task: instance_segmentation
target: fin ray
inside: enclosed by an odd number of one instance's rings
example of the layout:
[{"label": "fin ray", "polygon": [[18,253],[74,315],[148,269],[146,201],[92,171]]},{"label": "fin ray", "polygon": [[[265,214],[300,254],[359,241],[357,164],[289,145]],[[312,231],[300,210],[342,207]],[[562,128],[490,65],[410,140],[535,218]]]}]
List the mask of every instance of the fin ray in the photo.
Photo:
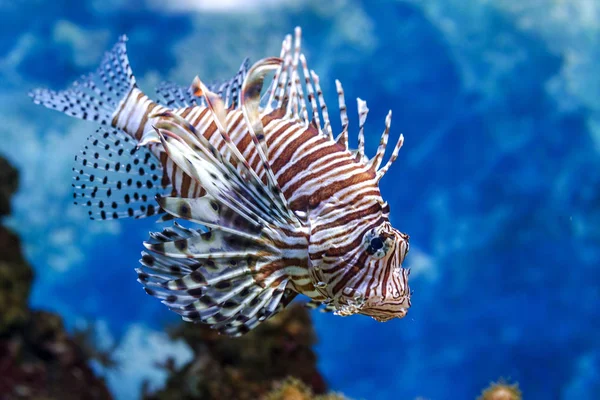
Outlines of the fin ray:
[{"label": "fin ray", "polygon": [[[280,311],[295,295],[287,289],[288,277],[282,272],[276,273],[260,283],[256,279],[256,273],[272,264],[272,259],[278,259],[266,255],[245,257],[239,259],[222,254],[215,254],[209,258],[177,258],[172,255],[155,251],[157,247],[167,247],[167,244],[193,240],[207,234],[198,230],[184,228],[176,223],[172,228],[167,228],[161,232],[152,235],[152,245],[149,250],[142,252],[141,267],[137,268],[138,279],[147,293],[161,300],[171,310],[177,313],[186,321],[204,323],[224,334],[236,336],[246,333],[263,320],[268,318]],[[243,249],[248,247],[243,243],[238,243]]]}]

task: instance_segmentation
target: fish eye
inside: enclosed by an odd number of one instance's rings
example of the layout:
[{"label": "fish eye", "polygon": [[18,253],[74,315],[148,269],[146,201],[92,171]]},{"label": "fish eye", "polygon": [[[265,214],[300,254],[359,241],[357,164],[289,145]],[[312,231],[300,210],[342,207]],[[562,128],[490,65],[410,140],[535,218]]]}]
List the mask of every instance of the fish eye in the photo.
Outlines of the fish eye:
[{"label": "fish eye", "polygon": [[378,236],[370,240],[370,248],[376,251],[382,248],[383,248],[384,242],[380,236]]},{"label": "fish eye", "polygon": [[378,234],[374,230],[367,233],[365,237],[364,243],[364,247],[369,255],[377,259],[383,258],[389,251],[393,246],[393,238],[387,238]]}]

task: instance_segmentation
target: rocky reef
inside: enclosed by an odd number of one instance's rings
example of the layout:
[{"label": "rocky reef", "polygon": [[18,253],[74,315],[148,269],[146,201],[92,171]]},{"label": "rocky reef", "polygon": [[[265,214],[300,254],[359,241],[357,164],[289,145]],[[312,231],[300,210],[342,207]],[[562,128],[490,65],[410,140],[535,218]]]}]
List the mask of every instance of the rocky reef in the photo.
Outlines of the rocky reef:
[{"label": "rocky reef", "polygon": [[173,371],[164,389],[155,393],[146,393],[144,398],[160,400],[177,398],[184,399],[234,399],[245,400],[265,398],[270,400],[283,399],[344,399],[335,395],[323,395],[327,388],[325,382],[316,365],[317,359],[312,347],[316,339],[309,313],[302,305],[296,304],[289,307],[277,316],[265,322],[251,332],[239,338],[228,338],[203,325],[181,324],[171,331],[172,338],[183,338],[193,350],[195,355],[194,359],[179,371]]},{"label": "rocky reef", "polygon": [[[103,380],[96,376],[88,364],[89,356],[85,349],[72,337],[65,330],[60,316],[49,312],[29,310],[28,299],[34,275],[32,268],[24,258],[18,236],[5,226],[0,225],[0,398],[4,400],[37,398],[42,399],[108,399],[112,398],[108,389]],[[10,214],[10,199],[18,187],[18,172],[4,159],[0,157],[0,219]]]}]

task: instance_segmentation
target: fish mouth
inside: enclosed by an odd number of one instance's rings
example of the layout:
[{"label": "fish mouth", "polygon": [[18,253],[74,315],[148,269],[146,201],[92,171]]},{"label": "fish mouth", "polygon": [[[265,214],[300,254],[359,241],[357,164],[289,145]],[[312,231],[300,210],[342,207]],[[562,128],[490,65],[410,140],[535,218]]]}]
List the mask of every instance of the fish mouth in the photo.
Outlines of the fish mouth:
[{"label": "fish mouth", "polygon": [[396,318],[400,319],[406,316],[411,305],[410,294],[410,290],[406,286],[406,290],[398,296],[388,296],[384,298],[380,296],[375,296],[367,300],[360,312],[361,314],[369,316],[380,322],[385,322]]},{"label": "fish mouth", "polygon": [[372,318],[379,322],[386,322],[390,320],[398,318],[402,318],[404,317],[406,313],[404,315],[394,316],[391,315],[387,316],[383,316],[371,315]]},{"label": "fish mouth", "polygon": [[408,304],[398,307],[387,307],[384,304],[383,307],[366,307],[361,310],[361,314],[369,316],[379,322],[386,322],[393,319],[399,319],[403,318],[407,315],[410,305],[410,301],[406,300]]}]

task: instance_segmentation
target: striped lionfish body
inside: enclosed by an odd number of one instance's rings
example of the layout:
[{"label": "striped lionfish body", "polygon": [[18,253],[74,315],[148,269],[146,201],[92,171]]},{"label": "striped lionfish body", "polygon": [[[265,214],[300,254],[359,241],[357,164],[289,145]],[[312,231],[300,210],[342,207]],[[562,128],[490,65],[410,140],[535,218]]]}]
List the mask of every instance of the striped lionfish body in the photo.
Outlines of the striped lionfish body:
[{"label": "striped lionfish body", "polygon": [[[137,86],[126,55],[125,36],[114,46],[96,72],[82,78],[71,89],[61,92],[37,89],[32,94],[34,101],[72,116],[95,121],[104,126],[88,138],[88,142],[76,159],[74,190],[75,202],[87,206],[91,219],[138,218],[160,214],[162,222],[178,218],[199,225],[193,228],[176,223],[160,232],[152,233],[143,250],[138,276],[147,293],[157,297],[186,321],[201,322],[231,336],[241,335],[284,308],[298,293],[310,297],[309,305],[321,306],[339,315],[366,314],[380,321],[404,317],[411,303],[407,269],[401,267],[408,248],[408,236],[394,229],[389,222],[389,206],[381,198],[379,182],[396,158],[404,140],[401,135],[388,162],[381,168],[392,116],[389,112],[377,154],[369,159],[364,153],[364,126],[368,110],[365,102],[359,99],[359,149],[348,149],[348,121],[342,85],[336,80],[342,128],[335,140],[317,74],[309,70],[300,46],[300,28],[296,29],[295,41],[288,35],[283,42],[280,57],[263,59],[249,69],[246,61],[231,80],[206,87],[197,77],[189,89],[165,83],[157,91],[163,97],[160,104],[149,99]],[[261,95],[265,78],[271,71],[275,74],[267,90]]]}]

